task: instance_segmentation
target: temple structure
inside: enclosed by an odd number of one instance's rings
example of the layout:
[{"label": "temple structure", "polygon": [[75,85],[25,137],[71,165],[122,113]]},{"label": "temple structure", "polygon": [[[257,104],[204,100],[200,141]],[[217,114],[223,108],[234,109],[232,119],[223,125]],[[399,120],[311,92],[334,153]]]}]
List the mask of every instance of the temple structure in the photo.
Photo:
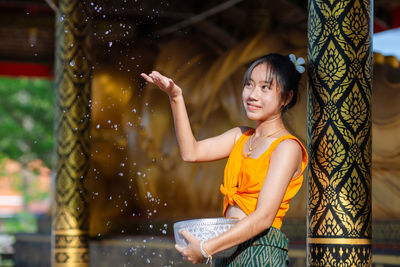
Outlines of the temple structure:
[{"label": "temple structure", "polygon": [[[266,53],[277,52],[285,54],[293,53],[307,59],[307,73],[302,77],[299,104],[285,115],[285,120],[292,132],[307,144],[310,157],[307,182],[293,201],[283,227],[292,242],[289,253],[292,266],[344,266],[395,265],[398,259],[400,235],[399,158],[400,146],[395,134],[399,126],[399,63],[395,58],[372,53],[373,24],[377,30],[400,26],[400,21],[396,20],[400,7],[395,1],[375,1],[375,18],[371,1],[309,1],[308,5],[300,1],[206,1],[199,4],[192,1],[140,1],[135,3],[98,1],[92,2],[73,0],[47,1],[29,11],[34,17],[35,10],[55,19],[49,29],[54,30],[54,58],[43,50],[37,52],[42,64],[53,66],[56,95],[55,153],[56,159],[50,259],[53,266],[107,266],[112,261],[127,264],[183,264],[173,248],[172,223],[182,219],[221,216],[222,196],[219,192],[225,161],[197,164],[184,163],[178,156],[168,98],[154,87],[145,85],[139,74],[155,69],[171,77],[183,88],[189,114],[195,135],[200,138],[217,134],[235,125],[251,125],[242,112],[241,95],[241,80],[245,69],[252,60]],[[30,37],[35,36],[38,49],[43,28],[27,25]],[[25,2],[18,5],[0,4],[16,12],[24,8]]]}]

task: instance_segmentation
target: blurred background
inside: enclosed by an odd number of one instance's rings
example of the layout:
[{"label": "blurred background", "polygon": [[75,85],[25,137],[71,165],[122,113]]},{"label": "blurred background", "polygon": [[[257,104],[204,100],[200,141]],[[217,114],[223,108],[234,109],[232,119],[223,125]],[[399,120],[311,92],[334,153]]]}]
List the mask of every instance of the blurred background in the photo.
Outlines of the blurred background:
[{"label": "blurred background", "polygon": [[[189,114],[195,135],[200,139],[217,134],[237,125],[251,125],[242,112],[241,97],[241,83],[244,71],[252,60],[266,53],[275,52],[307,57],[307,2],[298,0],[270,1],[253,0],[239,1],[218,1],[214,0],[194,1],[127,0],[105,1],[89,1],[90,36],[93,70],[91,86],[90,171],[86,184],[89,199],[91,250],[100,259],[107,257],[126,266],[134,265],[138,247],[156,238],[172,240],[172,223],[181,219],[222,216],[222,196],[219,192],[225,161],[197,164],[184,163],[179,157],[170,112],[168,97],[153,87],[145,84],[138,74],[155,69],[172,78],[183,88]],[[0,0],[0,266],[50,266],[50,245],[52,184],[54,173],[54,123],[55,101],[54,76],[55,33],[57,0]],[[399,259],[400,242],[400,142],[398,138],[400,129],[400,82],[399,53],[400,3],[395,0],[374,0],[374,72],[372,109],[373,131],[373,248],[380,257],[374,259],[377,266],[396,265],[392,259]],[[291,240],[293,265],[304,266],[306,226],[306,185],[292,202],[283,230]],[[303,74],[299,104],[284,116],[288,126],[305,144],[306,138],[306,75]],[[155,255],[140,259],[150,265]]]}]

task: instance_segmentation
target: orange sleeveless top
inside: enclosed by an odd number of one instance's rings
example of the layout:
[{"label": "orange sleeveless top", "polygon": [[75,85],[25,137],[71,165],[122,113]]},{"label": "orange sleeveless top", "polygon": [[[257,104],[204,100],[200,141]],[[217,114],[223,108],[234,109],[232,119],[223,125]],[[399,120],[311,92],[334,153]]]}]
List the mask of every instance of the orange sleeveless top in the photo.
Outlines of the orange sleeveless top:
[{"label": "orange sleeveless top", "polygon": [[270,156],[281,141],[288,139],[292,139],[298,142],[302,149],[302,160],[301,173],[296,177],[291,179],[278,211],[271,226],[280,229],[283,218],[289,208],[289,203],[299,190],[303,181],[303,172],[307,164],[307,154],[306,150],[298,138],[290,134],[282,136],[273,141],[267,150],[257,158],[248,157],[244,155],[244,146],[249,137],[254,133],[254,128],[242,134],[235,144],[227,162],[224,173],[224,184],[220,186],[221,193],[225,195],[223,207],[223,216],[225,217],[228,206],[236,204],[248,215],[255,211],[260,191],[262,187],[269,168]]}]

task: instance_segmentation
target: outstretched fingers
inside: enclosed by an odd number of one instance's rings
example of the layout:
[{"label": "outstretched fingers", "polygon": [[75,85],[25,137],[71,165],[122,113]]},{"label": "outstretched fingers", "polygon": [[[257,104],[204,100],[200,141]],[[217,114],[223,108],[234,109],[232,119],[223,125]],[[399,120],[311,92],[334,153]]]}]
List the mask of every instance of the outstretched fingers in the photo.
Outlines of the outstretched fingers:
[{"label": "outstretched fingers", "polygon": [[170,79],[162,75],[158,72],[157,71],[153,71],[149,74],[141,73],[141,76],[148,82],[154,84],[160,88],[165,90],[167,88],[172,84],[173,86],[173,81]]},{"label": "outstretched fingers", "polygon": [[149,74],[143,73],[139,74],[148,82],[152,83],[156,83],[157,81],[160,82],[162,77],[163,77],[160,73],[156,71],[153,71]]},{"label": "outstretched fingers", "polygon": [[155,85],[170,96],[176,96],[180,94],[181,94],[182,90],[177,86],[176,85],[172,79],[165,76],[156,71],[152,71],[152,72],[148,74],[142,73],[141,74],[142,77],[148,82]]},{"label": "outstretched fingers", "polygon": [[152,79],[149,75],[148,75],[144,73],[139,74],[148,82],[150,83],[154,83],[153,77]]},{"label": "outstretched fingers", "polygon": [[150,77],[154,80],[155,84],[161,88],[168,88],[168,87],[170,84],[169,79],[159,73],[155,71],[153,71],[150,75]]}]

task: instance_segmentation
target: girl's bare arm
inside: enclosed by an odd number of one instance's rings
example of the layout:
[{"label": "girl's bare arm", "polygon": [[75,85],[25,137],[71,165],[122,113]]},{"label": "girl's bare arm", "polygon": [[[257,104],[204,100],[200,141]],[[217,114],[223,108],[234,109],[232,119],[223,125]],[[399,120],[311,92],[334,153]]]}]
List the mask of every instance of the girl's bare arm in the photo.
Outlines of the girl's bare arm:
[{"label": "girl's bare arm", "polygon": [[154,71],[148,75],[143,73],[140,75],[148,82],[156,85],[163,91],[168,94],[170,101],[172,113],[174,121],[176,136],[180,151],[181,156],[184,161],[191,162],[212,161],[228,157],[232,149],[237,138],[241,135],[243,130],[239,127],[231,129],[220,135],[199,141],[197,141],[193,134],[186,109],[182,92],[182,89],[173,82],[173,80],[162,75],[158,72]]}]

